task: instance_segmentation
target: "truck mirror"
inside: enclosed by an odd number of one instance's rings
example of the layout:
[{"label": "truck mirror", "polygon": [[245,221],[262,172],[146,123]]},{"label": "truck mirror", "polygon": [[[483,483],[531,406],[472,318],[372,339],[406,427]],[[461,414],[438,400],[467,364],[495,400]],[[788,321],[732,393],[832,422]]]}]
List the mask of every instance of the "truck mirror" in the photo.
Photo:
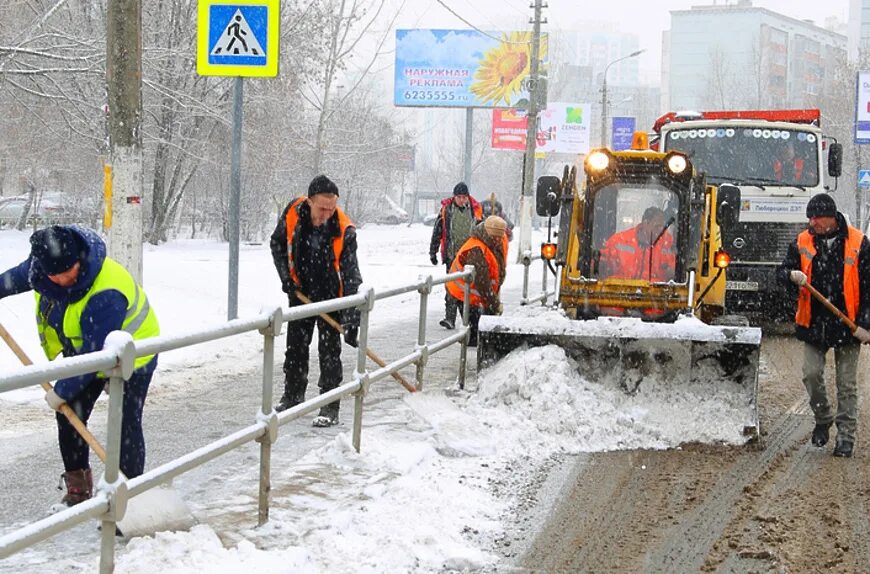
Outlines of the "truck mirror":
[{"label": "truck mirror", "polygon": [[828,172],[831,177],[840,177],[842,172],[842,168],[843,148],[841,143],[830,143],[828,154]]},{"label": "truck mirror", "polygon": [[740,189],[736,186],[732,184],[722,184],[718,187],[717,194],[717,205],[716,218],[719,225],[726,228],[732,227],[739,222],[741,195]]},{"label": "truck mirror", "polygon": [[542,176],[537,180],[536,197],[536,211],[538,216],[545,217],[552,217],[558,214],[560,209],[561,181],[557,176]]}]

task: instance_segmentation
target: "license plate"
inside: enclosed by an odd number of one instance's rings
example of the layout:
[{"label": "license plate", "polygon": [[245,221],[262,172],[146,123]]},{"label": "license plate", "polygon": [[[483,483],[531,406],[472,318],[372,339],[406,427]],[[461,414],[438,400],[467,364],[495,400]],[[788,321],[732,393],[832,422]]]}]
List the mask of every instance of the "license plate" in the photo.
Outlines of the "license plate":
[{"label": "license plate", "polygon": [[726,290],[754,291],[758,291],[759,287],[758,282],[750,281],[726,281]]}]

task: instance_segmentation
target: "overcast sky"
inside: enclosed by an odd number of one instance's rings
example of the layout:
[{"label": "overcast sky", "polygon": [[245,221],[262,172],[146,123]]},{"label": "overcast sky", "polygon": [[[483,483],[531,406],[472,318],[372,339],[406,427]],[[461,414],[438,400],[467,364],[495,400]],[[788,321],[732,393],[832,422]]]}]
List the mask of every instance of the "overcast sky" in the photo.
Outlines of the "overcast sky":
[{"label": "overcast sky", "polygon": [[[737,0],[708,0],[607,0],[603,1],[575,0],[545,0],[549,7],[543,11],[548,21],[543,30],[582,29],[582,22],[597,21],[618,22],[622,31],[638,34],[641,47],[647,50],[640,58],[641,68],[645,77],[660,70],[661,46],[661,33],[670,27],[670,10],[687,9],[694,5],[733,4]],[[534,0],[439,0],[406,0],[404,9],[397,23],[398,28],[468,28],[466,24],[444,7],[441,2],[477,27],[486,30],[528,28],[528,19],[533,13],[529,6]],[[799,19],[810,19],[823,26],[826,17],[835,16],[845,23],[848,16],[848,0],[754,0],[753,5]],[[398,5],[402,0],[393,0]]]}]

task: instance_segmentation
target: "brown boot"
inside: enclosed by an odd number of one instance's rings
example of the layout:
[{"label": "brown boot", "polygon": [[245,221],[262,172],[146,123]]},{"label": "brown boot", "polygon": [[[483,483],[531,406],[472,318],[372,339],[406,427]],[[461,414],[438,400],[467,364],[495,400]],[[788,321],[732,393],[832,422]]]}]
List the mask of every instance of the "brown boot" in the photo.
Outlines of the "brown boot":
[{"label": "brown boot", "polygon": [[73,506],[92,497],[93,487],[92,471],[89,467],[88,469],[68,471],[61,475],[66,485],[67,492],[62,499],[62,503],[68,506]]}]

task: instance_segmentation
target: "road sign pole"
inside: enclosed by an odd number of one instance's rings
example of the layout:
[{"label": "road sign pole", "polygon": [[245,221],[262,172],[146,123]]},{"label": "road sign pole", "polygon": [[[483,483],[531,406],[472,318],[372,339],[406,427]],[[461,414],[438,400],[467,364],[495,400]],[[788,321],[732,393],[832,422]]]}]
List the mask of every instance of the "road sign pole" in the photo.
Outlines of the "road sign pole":
[{"label": "road sign pole", "polygon": [[240,209],[241,153],[242,119],[243,77],[236,77],[234,85],[231,167],[231,178],[228,217],[229,263],[228,286],[228,320],[235,319],[238,315],[238,281],[239,275]]}]

